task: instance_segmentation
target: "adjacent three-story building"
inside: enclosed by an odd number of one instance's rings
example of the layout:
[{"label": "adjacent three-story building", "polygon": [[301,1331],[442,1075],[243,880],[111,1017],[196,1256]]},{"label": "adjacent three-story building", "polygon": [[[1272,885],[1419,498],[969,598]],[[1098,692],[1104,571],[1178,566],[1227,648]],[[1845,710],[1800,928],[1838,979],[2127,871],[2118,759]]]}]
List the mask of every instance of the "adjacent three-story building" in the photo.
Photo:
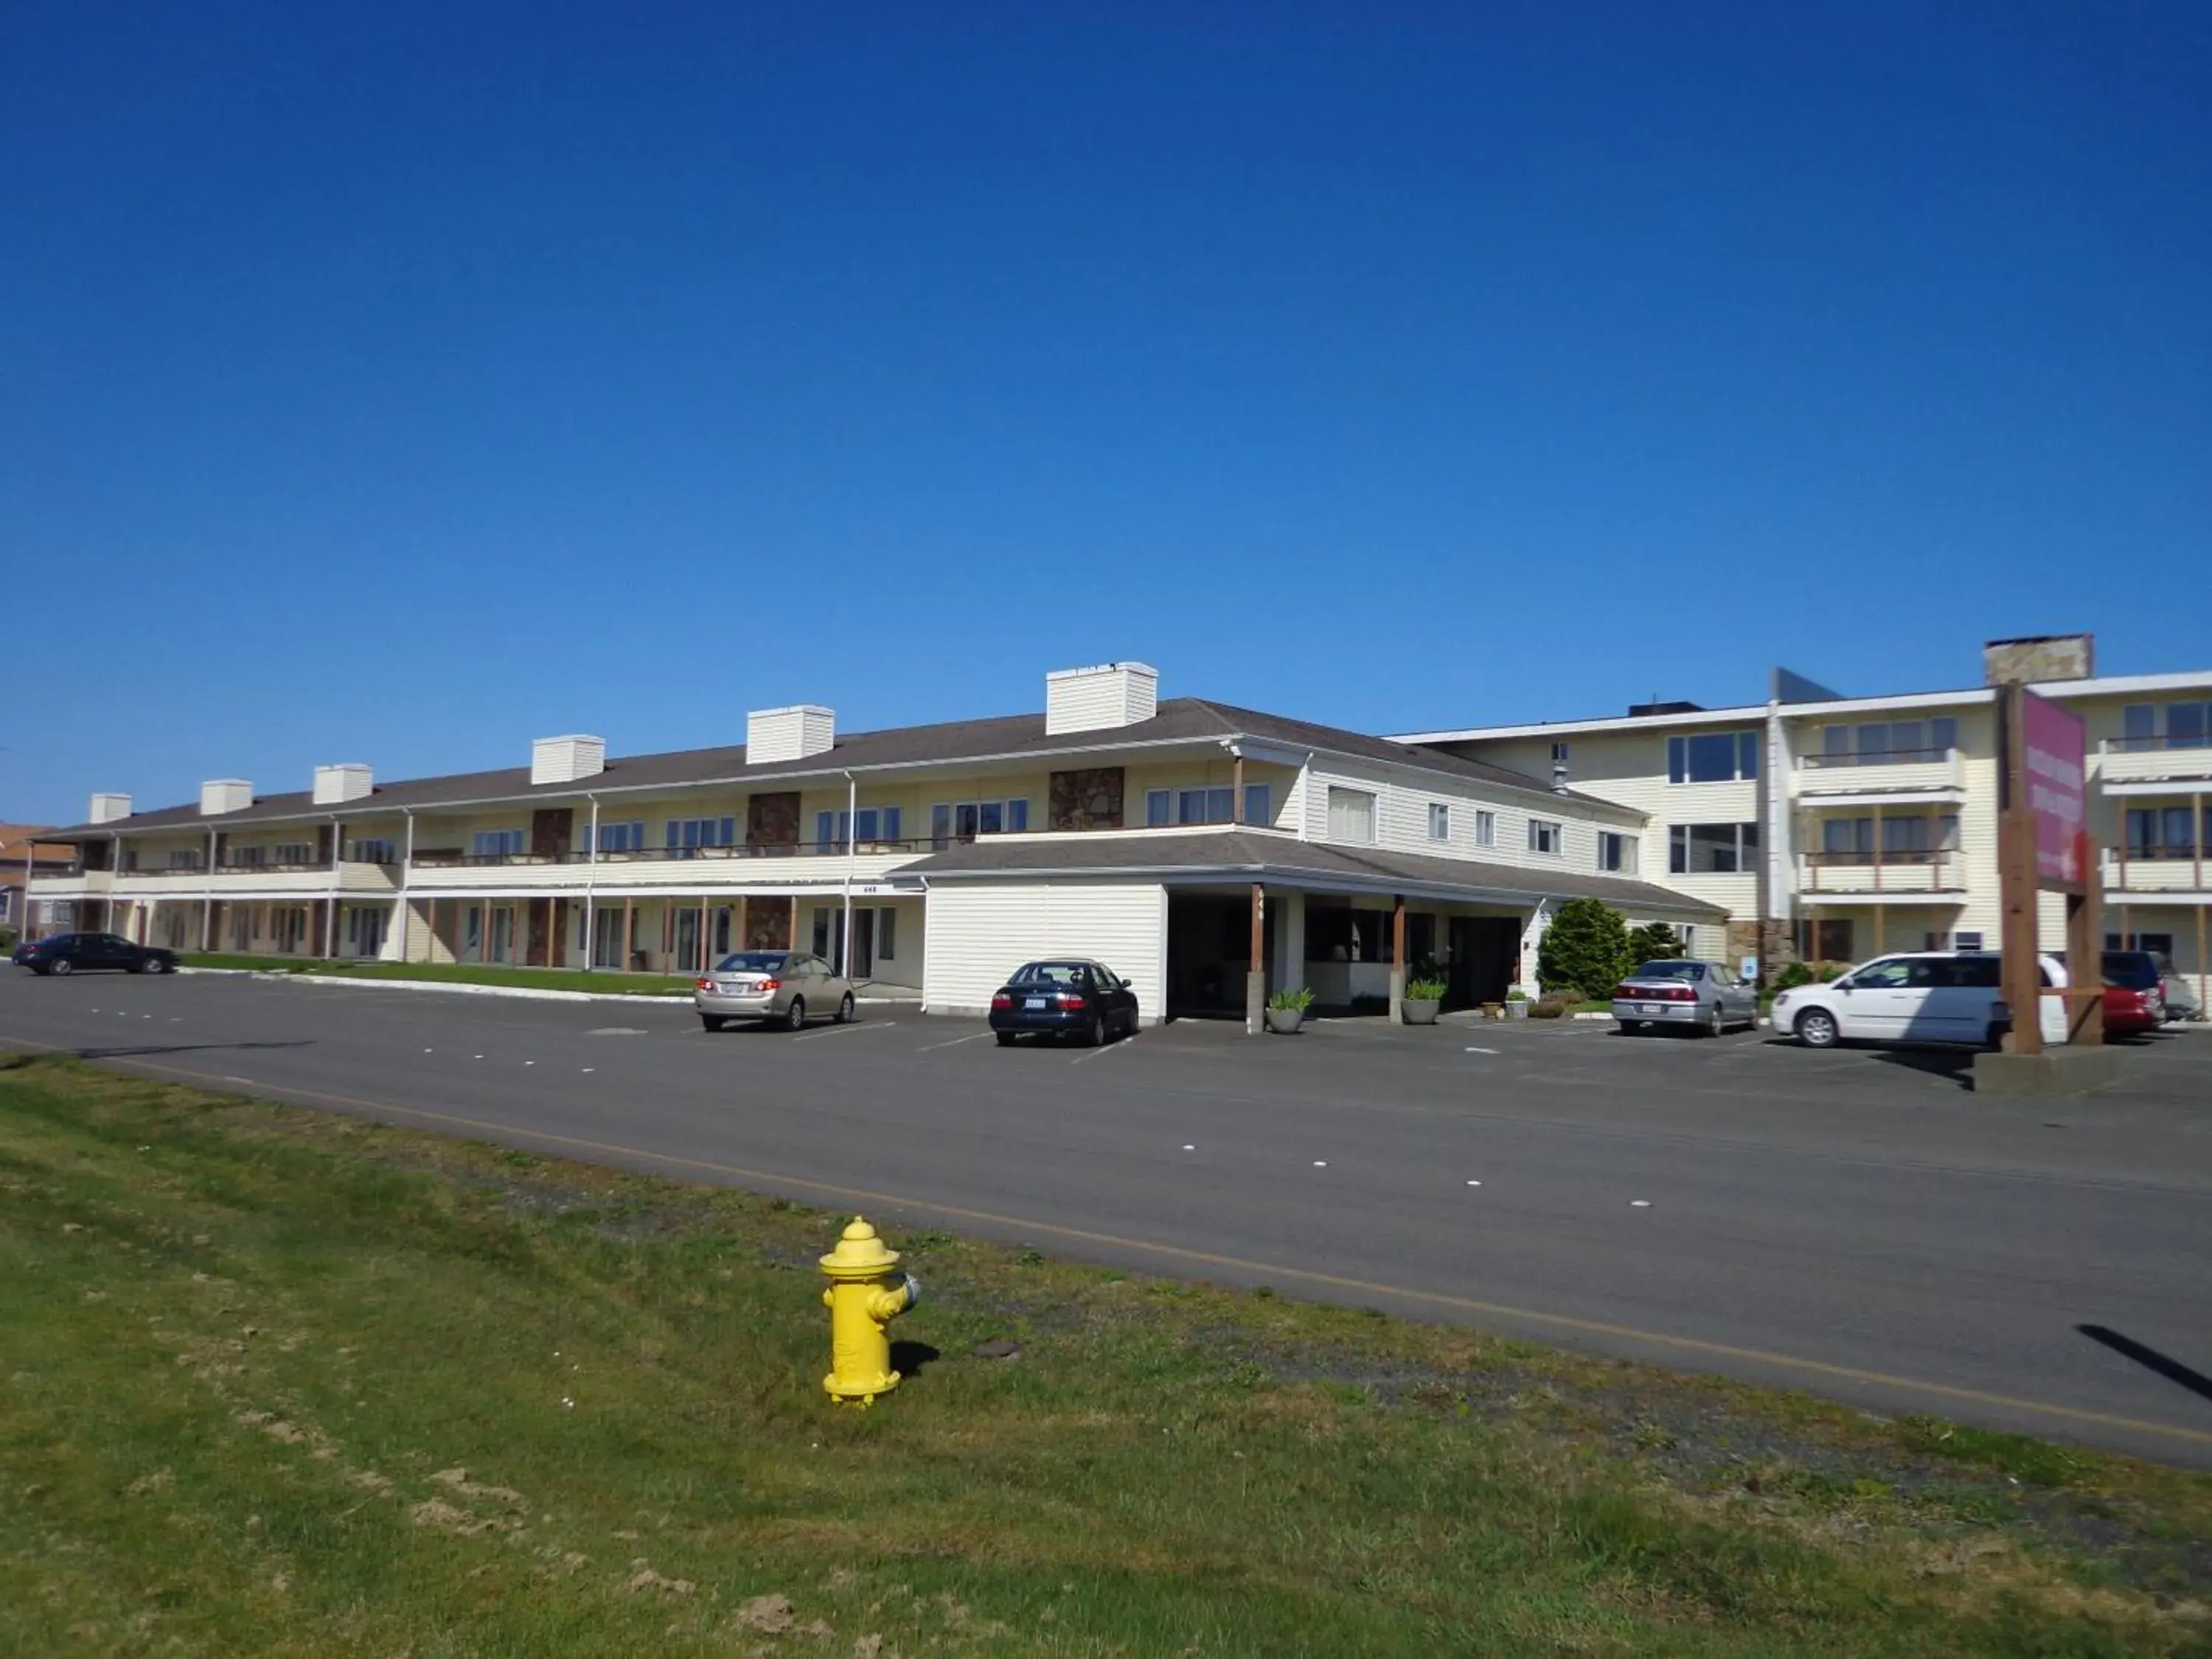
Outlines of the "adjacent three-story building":
[{"label": "adjacent three-story building", "polygon": [[[1981,687],[1874,697],[1848,697],[1778,669],[1766,702],[1717,709],[1666,703],[1638,706],[1621,717],[1424,732],[1401,740],[1514,769],[1550,773],[1577,791],[1636,808],[1646,819],[1631,863],[1620,868],[1724,908],[1730,960],[1855,962],[1886,950],[1995,948],[2000,934],[1996,832],[2000,787],[1996,683],[2025,669],[2035,691],[2082,717],[2088,731],[2089,828],[2101,845],[2101,912],[2108,945],[2154,951],[2203,988],[2207,969],[2208,853],[2212,853],[2212,672],[2099,678],[2087,636],[1991,642]],[[2063,900],[2045,895],[2041,925],[2045,949],[2063,948]]]}]

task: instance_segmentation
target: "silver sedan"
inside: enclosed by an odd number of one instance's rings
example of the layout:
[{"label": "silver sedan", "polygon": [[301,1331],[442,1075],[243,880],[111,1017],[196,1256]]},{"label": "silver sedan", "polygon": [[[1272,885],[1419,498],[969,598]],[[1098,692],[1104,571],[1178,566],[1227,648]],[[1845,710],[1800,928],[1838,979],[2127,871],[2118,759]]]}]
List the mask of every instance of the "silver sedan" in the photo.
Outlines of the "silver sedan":
[{"label": "silver sedan", "polygon": [[729,954],[695,982],[694,1003],[705,1030],[719,1031],[733,1018],[776,1024],[793,1031],[803,1028],[810,1018],[831,1018],[842,1024],[854,1018],[855,1002],[853,985],[823,959],[806,952],[787,951],[749,951]]},{"label": "silver sedan", "polygon": [[1613,1012],[1621,1033],[1635,1033],[1648,1025],[1674,1025],[1717,1036],[1730,1025],[1756,1026],[1759,1017],[1756,986],[1726,981],[1713,965],[1698,960],[1662,960],[1641,963],[1613,992]]}]

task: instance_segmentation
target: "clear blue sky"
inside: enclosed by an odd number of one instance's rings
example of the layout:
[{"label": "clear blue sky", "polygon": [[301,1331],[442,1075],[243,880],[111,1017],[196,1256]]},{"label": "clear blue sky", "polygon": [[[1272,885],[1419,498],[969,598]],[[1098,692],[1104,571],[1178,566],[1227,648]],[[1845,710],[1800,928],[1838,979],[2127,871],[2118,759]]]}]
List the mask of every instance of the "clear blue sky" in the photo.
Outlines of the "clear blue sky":
[{"label": "clear blue sky", "polygon": [[31,4],[11,7],[0,88],[0,478],[11,684],[0,742],[0,817],[77,820],[93,787],[167,805],[216,775],[295,789],[317,762],[368,760],[386,776],[522,762],[533,734],[600,732],[618,752],[739,740],[747,708],[818,699],[851,728],[1038,708],[1045,670],[1119,656],[1156,663],[1164,687],[1374,730],[1614,711],[1635,697],[1753,698],[1775,659],[1852,691],[1971,683],[1984,636],[2091,627],[2111,672],[2212,666],[2212,7],[2203,5],[1131,4]]}]

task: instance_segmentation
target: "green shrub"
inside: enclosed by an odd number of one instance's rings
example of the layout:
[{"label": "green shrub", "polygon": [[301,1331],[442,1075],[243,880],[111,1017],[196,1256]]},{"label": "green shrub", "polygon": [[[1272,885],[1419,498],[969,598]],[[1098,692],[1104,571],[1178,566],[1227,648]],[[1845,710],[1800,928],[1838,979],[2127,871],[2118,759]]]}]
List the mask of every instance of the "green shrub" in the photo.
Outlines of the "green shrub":
[{"label": "green shrub", "polygon": [[1529,1000],[1528,994],[1523,988],[1516,985],[1510,988],[1505,994],[1504,1000],[1508,1002],[1522,1002]]},{"label": "green shrub", "polygon": [[1773,976],[1770,988],[1777,992],[1802,987],[1815,982],[1815,976],[1813,968],[1802,962],[1794,962],[1786,965]]},{"label": "green shrub", "polygon": [[1314,994],[1308,987],[1278,989],[1268,997],[1267,1006],[1273,1010],[1304,1012],[1311,1006],[1315,1000]]},{"label": "green shrub", "polygon": [[1535,1000],[1531,1008],[1529,1018],[1555,1019],[1564,1018],[1571,1006],[1568,999],[1548,994]]},{"label": "green shrub", "polygon": [[1545,993],[1574,993],[1577,998],[1603,999],[1633,965],[1625,920],[1618,911],[1595,899],[1577,898],[1561,905],[1545,933],[1539,951],[1538,976]]},{"label": "green shrub", "polygon": [[1630,933],[1627,942],[1630,966],[1649,961],[1680,959],[1684,950],[1683,943],[1668,924],[1654,921],[1639,926]]},{"label": "green shrub", "polygon": [[1448,982],[1440,979],[1421,978],[1410,981],[1406,987],[1404,994],[1406,1000],[1442,1002],[1449,989]]}]

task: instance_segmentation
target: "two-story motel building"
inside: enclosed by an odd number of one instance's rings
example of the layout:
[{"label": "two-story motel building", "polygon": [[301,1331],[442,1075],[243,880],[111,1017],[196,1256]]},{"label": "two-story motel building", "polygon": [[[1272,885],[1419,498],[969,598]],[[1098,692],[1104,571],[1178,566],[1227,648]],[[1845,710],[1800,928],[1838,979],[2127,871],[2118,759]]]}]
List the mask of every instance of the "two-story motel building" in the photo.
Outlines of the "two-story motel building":
[{"label": "two-story motel building", "polygon": [[[1645,822],[1630,860],[1608,872],[1660,883],[1728,913],[1727,957],[1853,963],[1887,950],[1995,948],[2000,920],[1996,833],[1999,793],[1996,683],[2026,673],[2033,690],[2082,717],[2087,724],[2089,827],[2100,843],[2102,917],[2107,945],[2162,954],[2206,998],[2208,904],[2212,904],[2212,672],[2098,678],[2087,635],[1990,642],[1982,687],[1875,697],[1848,697],[1778,669],[1766,702],[1719,708],[1651,703],[1620,717],[1424,732],[1401,741],[1571,783],[1576,791],[1637,809]],[[2045,894],[2040,919],[2044,948],[2063,949],[2063,900]]]},{"label": "two-story motel building", "polygon": [[138,813],[126,795],[94,795],[88,823],[49,836],[79,849],[76,866],[33,881],[40,931],[102,928],[176,948],[243,953],[691,973],[731,948],[810,947],[878,985],[908,988],[933,1012],[979,1012],[1012,967],[1039,955],[1094,956],[1132,981],[1146,1016],[1243,1012],[1255,993],[1304,984],[1328,1007],[1386,1005],[1408,968],[1433,963],[1463,1004],[1535,983],[1534,954],[1550,913],[1567,897],[1600,896],[1636,921],[1666,921],[1716,961],[1727,949],[1730,894],[1640,877],[1638,852],[1655,837],[1646,805],[1440,746],[1376,738],[1191,698],[1160,701],[1151,667],[1121,662],[1048,675],[1042,714],[842,734],[831,710],[809,704],[750,714],[743,745],[623,758],[594,735],[538,738],[527,767],[386,783],[363,764],[318,767],[308,790],[261,795],[245,780],[210,781],[198,802]]}]

